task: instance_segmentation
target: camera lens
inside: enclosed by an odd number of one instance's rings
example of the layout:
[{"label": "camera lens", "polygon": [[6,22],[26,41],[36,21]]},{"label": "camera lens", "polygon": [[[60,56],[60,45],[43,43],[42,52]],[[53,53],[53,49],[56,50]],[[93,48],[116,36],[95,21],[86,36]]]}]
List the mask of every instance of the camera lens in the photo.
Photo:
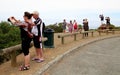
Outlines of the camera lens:
[{"label": "camera lens", "polygon": [[11,22],[9,18],[8,17],[8,21]]}]

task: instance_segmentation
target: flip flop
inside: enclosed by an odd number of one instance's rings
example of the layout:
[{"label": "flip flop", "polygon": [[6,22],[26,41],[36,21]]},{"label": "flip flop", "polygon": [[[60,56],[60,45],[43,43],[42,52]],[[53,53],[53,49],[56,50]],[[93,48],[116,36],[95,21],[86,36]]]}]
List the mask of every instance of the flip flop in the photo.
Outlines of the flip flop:
[{"label": "flip flop", "polygon": [[32,58],[32,61],[40,60],[38,58]]},{"label": "flip flop", "polygon": [[40,63],[44,61],[44,59],[40,59],[35,61],[38,63]]}]

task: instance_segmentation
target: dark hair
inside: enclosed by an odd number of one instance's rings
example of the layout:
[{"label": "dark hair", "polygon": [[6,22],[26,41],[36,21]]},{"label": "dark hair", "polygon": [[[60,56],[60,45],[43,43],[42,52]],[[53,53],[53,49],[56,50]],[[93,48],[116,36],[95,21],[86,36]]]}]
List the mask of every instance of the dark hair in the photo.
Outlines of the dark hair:
[{"label": "dark hair", "polygon": [[82,20],[85,21],[85,19]]},{"label": "dark hair", "polygon": [[29,19],[31,19],[33,15],[34,14],[32,14],[28,12],[24,12],[24,16],[28,18]]}]

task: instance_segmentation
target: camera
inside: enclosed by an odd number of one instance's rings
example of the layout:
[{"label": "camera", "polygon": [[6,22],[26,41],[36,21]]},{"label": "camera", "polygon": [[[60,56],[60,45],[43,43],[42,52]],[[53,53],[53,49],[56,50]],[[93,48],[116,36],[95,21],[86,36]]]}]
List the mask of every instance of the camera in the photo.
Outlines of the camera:
[{"label": "camera", "polygon": [[10,22],[13,24],[17,23],[16,22],[15,18],[13,17],[9,17],[8,20]]}]

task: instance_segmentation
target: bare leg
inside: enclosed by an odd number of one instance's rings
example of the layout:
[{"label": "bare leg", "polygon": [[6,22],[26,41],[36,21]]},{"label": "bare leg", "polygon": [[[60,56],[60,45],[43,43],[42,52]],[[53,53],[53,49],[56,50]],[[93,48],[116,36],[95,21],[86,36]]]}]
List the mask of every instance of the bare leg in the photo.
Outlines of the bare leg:
[{"label": "bare leg", "polygon": [[36,58],[40,58],[39,52],[39,48],[36,48]]},{"label": "bare leg", "polygon": [[30,54],[29,54],[24,57],[25,65],[25,66],[29,66],[30,64]]},{"label": "bare leg", "polygon": [[37,58],[42,59],[43,59],[43,53],[42,48],[36,48],[36,52]]}]

